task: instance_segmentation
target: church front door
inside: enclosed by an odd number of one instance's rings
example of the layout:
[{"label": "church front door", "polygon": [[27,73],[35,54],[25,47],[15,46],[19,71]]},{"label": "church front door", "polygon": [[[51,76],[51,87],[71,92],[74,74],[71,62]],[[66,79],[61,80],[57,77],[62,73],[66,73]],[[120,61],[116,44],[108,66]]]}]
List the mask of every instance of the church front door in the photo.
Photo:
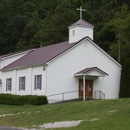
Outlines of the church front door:
[{"label": "church front door", "polygon": [[[93,80],[85,80],[85,97],[88,98],[92,98],[93,96]],[[79,98],[83,98],[83,89],[84,91],[83,84],[83,79],[79,79]]]}]

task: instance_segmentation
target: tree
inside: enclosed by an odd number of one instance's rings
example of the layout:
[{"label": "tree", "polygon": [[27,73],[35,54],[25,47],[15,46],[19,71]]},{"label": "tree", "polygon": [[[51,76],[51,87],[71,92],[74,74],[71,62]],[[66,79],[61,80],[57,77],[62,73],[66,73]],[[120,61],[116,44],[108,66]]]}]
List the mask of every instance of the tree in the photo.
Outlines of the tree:
[{"label": "tree", "polygon": [[[114,43],[118,34],[128,41],[130,41],[129,38],[130,32],[129,34],[130,26],[129,28],[130,18],[129,14],[130,0],[103,0],[99,1],[95,0],[56,0],[48,0],[50,1],[44,0],[1,0],[0,5],[0,55],[17,51],[22,50],[29,49],[35,47],[39,47],[39,44],[43,43],[43,45],[47,45],[52,44],[63,41],[68,40],[68,31],[67,26],[73,23],[79,19],[79,12],[75,9],[81,6],[86,10],[83,14],[83,19],[88,22],[92,23],[95,26],[94,31],[94,41],[107,52],[110,50],[109,47],[112,44],[110,53],[114,52],[116,45],[111,43]],[[129,55],[129,52],[127,53],[124,51],[122,51],[123,56]],[[130,46],[124,44],[123,47],[126,46],[125,50]],[[126,5],[121,8],[123,4],[128,4]]]},{"label": "tree", "polygon": [[24,28],[24,32],[22,34],[22,36],[21,36],[17,45],[17,50],[24,50],[32,48],[39,47],[39,44],[41,44],[37,42],[35,38],[35,36],[38,30],[40,29],[41,25],[41,20],[38,15],[38,13],[36,10],[33,14],[32,12],[32,16],[29,21]]},{"label": "tree", "polygon": [[78,12],[73,8],[70,2],[71,1],[65,0],[63,0],[57,7],[54,11],[54,12],[52,11],[48,13],[46,18],[42,21],[42,27],[38,32],[36,36],[36,37],[38,41],[43,43],[43,45],[47,45],[54,44],[60,42],[62,42],[68,40],[68,30],[67,26],[68,26],[74,22],[78,20],[79,16]]},{"label": "tree", "polygon": [[[116,37],[119,35],[121,39],[121,61],[124,62],[122,61],[130,57],[130,41],[129,43],[130,39],[130,13],[129,9],[127,5],[123,5],[121,12],[117,12],[116,16],[118,17],[110,21],[109,25],[113,25],[113,30],[115,31]],[[110,47],[110,54],[115,58],[117,58],[118,51],[117,48],[117,44],[112,44]],[[117,40],[116,43],[118,42]]]},{"label": "tree", "polygon": [[122,66],[121,81],[120,86],[120,90],[119,97],[121,98],[125,98],[130,97],[130,59],[126,59],[128,60],[125,60]]},{"label": "tree", "polygon": [[[40,23],[41,23],[40,20],[44,19],[46,16],[47,12],[48,12],[51,10],[55,10],[56,7],[59,2],[59,0],[53,0],[49,1],[43,0],[1,0],[0,5],[0,48],[0,55],[9,53],[21,50],[29,49],[34,47],[38,47],[38,44],[36,40],[35,42],[35,35],[39,29]],[[38,25],[39,23],[39,27]]]}]

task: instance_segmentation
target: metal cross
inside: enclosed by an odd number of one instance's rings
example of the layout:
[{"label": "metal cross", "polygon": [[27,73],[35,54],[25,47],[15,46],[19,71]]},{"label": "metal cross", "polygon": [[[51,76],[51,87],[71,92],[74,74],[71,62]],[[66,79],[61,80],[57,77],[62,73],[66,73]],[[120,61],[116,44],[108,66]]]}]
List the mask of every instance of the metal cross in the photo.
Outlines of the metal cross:
[{"label": "metal cross", "polygon": [[82,11],[87,11],[84,9],[82,9],[81,5],[79,10],[78,8],[76,9],[80,11],[80,20],[82,20]]}]

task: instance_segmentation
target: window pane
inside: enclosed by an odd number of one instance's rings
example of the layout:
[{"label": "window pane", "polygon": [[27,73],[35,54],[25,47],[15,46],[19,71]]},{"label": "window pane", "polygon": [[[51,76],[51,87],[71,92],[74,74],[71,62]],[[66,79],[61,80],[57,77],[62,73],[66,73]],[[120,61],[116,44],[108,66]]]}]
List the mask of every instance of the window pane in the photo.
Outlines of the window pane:
[{"label": "window pane", "polygon": [[11,92],[11,79],[7,79],[7,90],[10,90]]},{"label": "window pane", "polygon": [[37,78],[37,82],[40,81],[40,75],[38,75]]},{"label": "window pane", "polygon": [[40,89],[40,82],[37,82],[37,89]]},{"label": "window pane", "polygon": [[8,79],[8,85],[12,84],[11,83],[11,79]]},{"label": "window pane", "polygon": [[21,83],[24,83],[24,77],[21,77]]},{"label": "window pane", "polygon": [[41,75],[37,75],[36,78],[36,89],[40,89],[41,87]]},{"label": "window pane", "polygon": [[25,77],[21,77],[20,80],[20,90],[24,90],[25,84]]},{"label": "window pane", "polygon": [[11,90],[11,86],[9,84],[8,86],[8,90]]},{"label": "window pane", "polygon": [[24,90],[24,84],[21,84],[21,90]]}]

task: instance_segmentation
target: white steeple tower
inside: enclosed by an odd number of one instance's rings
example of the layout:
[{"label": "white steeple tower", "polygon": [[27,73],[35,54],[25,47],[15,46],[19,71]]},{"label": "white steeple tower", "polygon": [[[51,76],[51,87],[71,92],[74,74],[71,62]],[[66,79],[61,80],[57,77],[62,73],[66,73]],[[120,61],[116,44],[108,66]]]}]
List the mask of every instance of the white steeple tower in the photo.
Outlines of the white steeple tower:
[{"label": "white steeple tower", "polygon": [[78,41],[83,38],[87,36],[91,38],[93,41],[93,30],[94,26],[91,24],[83,20],[82,19],[82,11],[86,11],[80,7],[81,8],[76,10],[80,10],[80,20],[76,22],[68,27],[69,31],[69,43],[73,43]]}]

